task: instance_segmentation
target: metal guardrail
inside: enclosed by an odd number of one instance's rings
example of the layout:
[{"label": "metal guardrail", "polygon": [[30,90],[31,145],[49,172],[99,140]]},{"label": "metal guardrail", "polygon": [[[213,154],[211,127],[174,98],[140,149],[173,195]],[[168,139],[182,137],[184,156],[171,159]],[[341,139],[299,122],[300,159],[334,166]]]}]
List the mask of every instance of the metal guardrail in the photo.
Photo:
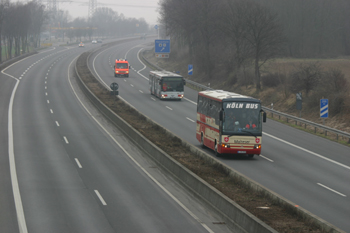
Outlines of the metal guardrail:
[{"label": "metal guardrail", "polygon": [[277,111],[266,107],[262,107],[264,111],[270,112],[272,117],[273,117],[273,114],[275,114],[279,116],[279,119],[281,119],[281,116],[285,118],[288,124],[289,120],[295,121],[296,126],[299,123],[304,124],[304,128],[306,128],[307,125],[314,127],[314,133],[317,133],[317,129],[323,130],[323,131],[326,137],[328,132],[332,133],[336,135],[336,139],[339,140],[339,136],[345,137],[348,138],[348,143],[350,143],[350,133],[349,133],[339,130],[332,128],[319,124],[306,120],[302,118],[297,117],[280,112]]},{"label": "metal guardrail", "polygon": [[[349,133],[339,130],[322,125],[297,117],[268,108],[263,106],[262,109],[267,112],[270,112],[273,119],[273,114],[279,115],[279,119],[281,119],[281,116],[285,118],[288,124],[290,119],[291,120],[295,121],[296,126],[299,123],[304,124],[304,129],[308,125],[312,127],[314,127],[314,132],[317,133],[317,129],[323,130],[325,136],[327,136],[327,132],[332,133],[336,135],[336,139],[338,142],[340,136],[347,138],[348,138],[348,143],[350,143],[350,133]],[[186,82],[186,85],[189,84],[200,90],[213,90],[213,89],[209,87],[195,82],[191,80],[185,78]],[[142,58],[154,67],[155,67],[160,70],[164,70],[164,69],[154,64],[149,61],[142,55]]]}]

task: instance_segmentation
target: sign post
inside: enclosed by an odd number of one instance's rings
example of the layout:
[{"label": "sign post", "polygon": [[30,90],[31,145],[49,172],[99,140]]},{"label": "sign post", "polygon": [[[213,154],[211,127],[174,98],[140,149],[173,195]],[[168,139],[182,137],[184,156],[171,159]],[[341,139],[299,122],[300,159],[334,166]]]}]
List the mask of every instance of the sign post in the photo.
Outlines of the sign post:
[{"label": "sign post", "polygon": [[119,86],[116,82],[112,82],[114,83],[111,83],[110,87],[112,91],[111,90],[111,95],[114,95],[115,96],[115,100],[116,100],[116,96],[120,93],[119,92],[118,90]]},{"label": "sign post", "polygon": [[328,99],[320,99],[320,117],[323,118],[323,125],[325,122],[325,118],[328,118]]},{"label": "sign post", "polygon": [[193,66],[194,65],[190,64],[188,66],[188,75],[193,75]]},{"label": "sign post", "polygon": [[155,40],[155,53],[157,58],[169,58],[170,48],[170,40]]},{"label": "sign post", "polygon": [[296,109],[299,110],[300,110],[300,119],[301,117],[302,103],[302,93],[300,92],[298,93],[296,93]]}]

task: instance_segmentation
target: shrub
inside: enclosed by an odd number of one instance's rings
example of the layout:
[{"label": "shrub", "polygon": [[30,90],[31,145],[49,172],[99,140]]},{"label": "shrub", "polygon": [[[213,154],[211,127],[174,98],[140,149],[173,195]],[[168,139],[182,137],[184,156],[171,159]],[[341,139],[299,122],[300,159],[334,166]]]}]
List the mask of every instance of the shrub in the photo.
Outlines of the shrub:
[{"label": "shrub", "polygon": [[276,87],[281,84],[281,80],[285,80],[280,78],[281,74],[275,73],[268,73],[262,77],[262,83],[263,87]]}]

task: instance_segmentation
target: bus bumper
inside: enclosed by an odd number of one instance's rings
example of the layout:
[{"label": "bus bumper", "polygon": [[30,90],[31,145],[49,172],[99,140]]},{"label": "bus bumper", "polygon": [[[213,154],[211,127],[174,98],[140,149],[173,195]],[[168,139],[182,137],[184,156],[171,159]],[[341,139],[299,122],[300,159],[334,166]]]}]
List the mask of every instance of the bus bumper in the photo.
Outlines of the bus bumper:
[{"label": "bus bumper", "polygon": [[220,147],[218,147],[218,153],[223,154],[251,154],[260,155],[261,151],[261,145],[259,144],[251,146],[234,147],[229,145],[223,144],[222,143]]}]

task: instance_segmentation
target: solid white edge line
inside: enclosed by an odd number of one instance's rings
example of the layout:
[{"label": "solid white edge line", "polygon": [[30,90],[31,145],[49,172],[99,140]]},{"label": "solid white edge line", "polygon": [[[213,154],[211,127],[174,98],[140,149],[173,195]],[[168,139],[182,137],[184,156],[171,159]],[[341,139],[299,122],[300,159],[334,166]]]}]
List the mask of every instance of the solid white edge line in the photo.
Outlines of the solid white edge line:
[{"label": "solid white edge line", "polygon": [[335,193],[341,196],[346,197],[346,195],[339,192],[324,185],[320,183],[317,183],[318,185]]},{"label": "solid white edge line", "polygon": [[15,77],[4,72],[6,70],[12,66],[30,57],[30,56],[19,61],[12,64],[1,71],[3,74],[8,76],[16,80],[16,83],[12,92],[9,104],[8,119],[8,138],[9,142],[8,144],[9,156],[9,160],[11,180],[12,187],[15,205],[17,217],[18,225],[20,233],[28,233],[24,212],[23,207],[18,180],[15,161],[14,147],[13,128],[13,110],[14,98],[20,81]]},{"label": "solid white edge line", "polygon": [[327,161],[335,164],[350,170],[350,167],[333,160],[323,156],[316,153],[303,148],[296,145],[288,142],[279,138],[276,137],[267,133],[263,132],[263,134],[272,138],[279,141],[296,148],[318,157]]},{"label": "solid white edge line", "polygon": [[[209,232],[214,233],[208,226],[204,223],[191,211],[185,206],[174,196],[163,186],[149,173],[125,150],[122,146],[101,124],[90,112],[83,103],[80,99],[75,91],[71,82],[69,73],[70,67],[73,62],[77,57],[70,63],[68,70],[68,78],[71,88],[75,95],[78,101],[79,101],[82,106],[92,118],[106,133],[124,152],[147,176],[155,183],[166,193],[180,206],[189,214]],[[96,71],[95,69],[95,73],[98,75]]]},{"label": "solid white edge line", "polygon": [[107,205],[107,204],[101,195],[98,190],[94,190],[94,191],[100,200],[103,205]]}]

